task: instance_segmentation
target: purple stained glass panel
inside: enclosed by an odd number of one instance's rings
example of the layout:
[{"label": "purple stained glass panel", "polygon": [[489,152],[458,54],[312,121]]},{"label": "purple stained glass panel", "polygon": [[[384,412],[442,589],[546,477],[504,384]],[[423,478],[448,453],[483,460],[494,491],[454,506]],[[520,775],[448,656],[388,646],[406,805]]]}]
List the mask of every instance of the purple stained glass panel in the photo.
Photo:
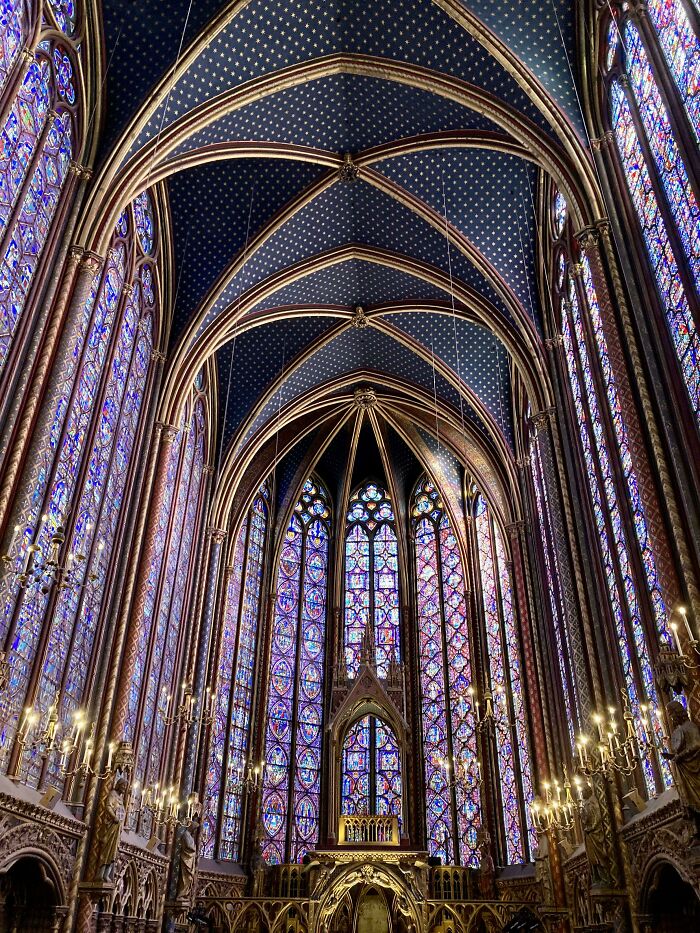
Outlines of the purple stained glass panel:
[{"label": "purple stained glass panel", "polygon": [[648,15],[657,31],[660,45],[687,111],[698,142],[700,142],[700,40],[690,21],[683,0],[650,0],[647,4]]},{"label": "purple stained glass panel", "polygon": [[25,23],[24,19],[24,5],[23,0],[0,0],[0,90],[4,87],[9,73],[17,59],[22,43]]}]

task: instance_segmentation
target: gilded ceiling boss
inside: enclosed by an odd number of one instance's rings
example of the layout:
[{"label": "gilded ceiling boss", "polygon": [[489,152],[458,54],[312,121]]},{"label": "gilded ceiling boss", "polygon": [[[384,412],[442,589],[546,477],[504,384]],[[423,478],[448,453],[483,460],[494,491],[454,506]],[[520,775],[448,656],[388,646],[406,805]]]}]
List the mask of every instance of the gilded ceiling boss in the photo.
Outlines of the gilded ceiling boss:
[{"label": "gilded ceiling boss", "polygon": [[159,0],[0,0],[0,933],[613,933],[692,933],[700,923],[700,0]]}]

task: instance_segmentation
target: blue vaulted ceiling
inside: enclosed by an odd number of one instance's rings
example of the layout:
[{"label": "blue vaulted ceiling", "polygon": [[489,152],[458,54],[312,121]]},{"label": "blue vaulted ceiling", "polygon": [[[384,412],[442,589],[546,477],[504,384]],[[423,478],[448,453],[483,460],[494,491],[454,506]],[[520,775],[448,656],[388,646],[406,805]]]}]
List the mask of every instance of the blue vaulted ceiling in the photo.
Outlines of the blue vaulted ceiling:
[{"label": "blue vaulted ceiling", "polygon": [[[505,347],[490,329],[489,314],[513,329],[516,338],[537,339],[540,320],[533,213],[541,172],[479,105],[473,109],[437,93],[437,80],[462,82],[516,112],[529,128],[558,146],[558,127],[550,124],[538,103],[547,96],[550,111],[560,108],[562,125],[582,134],[574,80],[569,64],[574,58],[573,2],[562,0],[372,0],[139,0],[103,0],[106,73],[106,112],[100,159],[106,164],[124,130],[160,81],[161,93],[120,157],[123,165],[158,134],[158,156],[172,171],[166,182],[170,206],[176,289],[169,353],[190,352],[182,337],[189,323],[203,340],[241,303],[258,318],[276,308],[282,319],[241,332],[217,354],[222,435],[225,445],[238,432],[284,369],[287,381],[280,394],[266,403],[248,437],[283,404],[340,375],[369,369],[433,393],[483,431],[499,432],[512,444],[511,389],[512,365]],[[498,42],[541,82],[542,92],[529,97],[523,82],[459,21],[462,9],[479,18]],[[355,306],[383,307],[379,327],[343,330],[341,321]],[[208,124],[183,132],[176,147],[168,149],[167,130],[177,125],[184,128],[197,106],[214,105]],[[387,79],[384,65],[429,69],[422,87]],[[420,355],[428,351],[480,400],[474,407]],[[271,91],[250,93],[244,106],[222,107],[223,95],[271,77]],[[318,62],[317,74],[289,88],[277,78],[281,69]],[[458,297],[465,290],[478,294],[482,325],[459,318],[467,310]],[[342,184],[335,167],[350,152],[360,165],[359,180]],[[307,359],[307,348],[334,327],[342,331]],[[325,255],[342,250],[342,261],[311,272]],[[207,162],[235,142],[243,156]],[[371,56],[377,69],[372,76],[359,73],[362,56]],[[179,60],[184,73],[162,84],[165,74]],[[390,312],[400,302],[417,310]],[[454,304],[458,317],[438,312]],[[444,287],[425,280],[441,274]],[[447,223],[456,237],[448,247]]]}]

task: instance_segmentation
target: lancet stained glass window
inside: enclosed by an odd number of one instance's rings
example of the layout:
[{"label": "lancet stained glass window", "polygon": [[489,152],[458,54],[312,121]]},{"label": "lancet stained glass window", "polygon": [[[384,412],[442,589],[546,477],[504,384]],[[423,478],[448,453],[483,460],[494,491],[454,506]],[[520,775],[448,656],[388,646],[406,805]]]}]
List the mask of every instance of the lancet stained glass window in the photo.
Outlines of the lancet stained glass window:
[{"label": "lancet stained glass window", "polygon": [[402,788],[400,752],[395,734],[389,725],[371,714],[356,721],[347,732],[343,744],[341,762],[341,814],[346,815],[359,815],[396,816],[401,826],[401,810]]},{"label": "lancet stained glass window", "polygon": [[[137,646],[130,684],[124,735],[135,747],[134,777],[143,789],[159,782],[161,787],[167,778],[167,760],[163,756],[168,719],[181,702],[180,684],[176,684],[177,661],[189,591],[188,581],[191,577],[202,503],[202,485],[206,448],[206,411],[204,398],[193,389],[193,396],[188,403],[181,429],[168,446],[164,493],[156,520],[157,525],[144,600],[133,623],[137,626]],[[150,812],[144,810],[139,828],[133,813],[130,825],[148,835],[151,829]]]},{"label": "lancet stained glass window", "polygon": [[205,791],[203,820],[200,844],[204,857],[240,860],[242,801],[241,781],[249,764],[250,719],[253,695],[253,682],[259,635],[263,562],[268,525],[269,487],[263,483],[239,531],[228,576],[221,641],[218,653],[218,676]]},{"label": "lancet stained glass window", "polygon": [[0,91],[4,87],[10,72],[17,59],[22,46],[25,25],[24,6],[23,0],[0,0]]},{"label": "lancet stained glass window", "polygon": [[[153,285],[155,270],[152,262],[145,260],[133,238],[133,211],[129,207],[118,223],[102,277],[97,275],[55,395],[43,413],[48,439],[45,451],[35,453],[13,512],[17,520],[14,544],[10,546],[11,568],[18,575],[29,560],[36,567],[27,587],[20,591],[17,576],[5,576],[2,586],[2,627],[11,644],[13,663],[13,701],[2,730],[6,741],[13,737],[20,705],[32,705],[41,715],[56,702],[59,718],[68,722],[81,704],[93,673],[92,656],[102,612],[102,604],[132,465],[132,453],[139,427],[151,361],[157,300]],[[67,566],[65,582],[52,604],[52,587],[41,586],[41,568],[54,534],[66,535],[59,557]],[[59,788],[62,780],[55,755],[44,764],[37,749],[24,758],[20,773],[28,783],[37,784],[45,770],[45,779]],[[51,620],[33,695],[25,694],[35,667],[40,634],[51,606]],[[132,269],[130,297],[121,299],[127,268]]]},{"label": "lancet stained glass window", "polygon": [[35,272],[48,237],[66,179],[75,144],[75,116],[78,106],[73,60],[67,49],[62,46],[45,40],[38,44],[35,60],[29,63],[0,133],[0,375],[5,367],[24,309]]},{"label": "lancet stained glass window", "polygon": [[479,770],[472,693],[471,653],[465,594],[465,578],[458,544],[436,487],[429,479],[422,479],[414,493],[412,510],[415,545],[418,629],[428,845],[430,854],[441,858],[444,863],[479,866],[476,832],[480,824]]},{"label": "lancet stained glass window", "polygon": [[398,566],[398,547],[394,525],[394,515],[391,503],[384,489],[374,483],[368,483],[351,496],[346,518],[344,643],[346,663],[350,676],[355,677],[359,667],[366,627],[372,625],[372,644],[378,677],[386,678],[392,661],[399,662],[401,658],[399,616]]},{"label": "lancet stained glass window", "polygon": [[[562,314],[562,330],[564,349],[581,444],[604,566],[609,598],[616,629],[621,664],[627,692],[641,742],[644,738],[639,705],[647,700],[656,706],[656,691],[626,539],[613,479],[612,469],[597,404],[582,326],[578,296],[572,280],[569,291],[570,320],[565,305]],[[651,794],[656,791],[653,765],[645,757],[644,763],[646,783]],[[618,579],[619,570],[629,617],[629,630]],[[638,664],[644,692],[641,696],[636,672]],[[664,778],[667,779],[668,769],[664,767]],[[610,542],[611,536],[614,543],[614,553]],[[594,453],[593,442],[598,458]]]},{"label": "lancet stained glass window", "polygon": [[311,478],[306,481],[289,523],[282,548],[277,576],[266,721],[264,782],[262,795],[263,855],[268,863],[298,862],[317,841],[320,798],[328,554],[330,508],[327,494],[318,481]]},{"label": "lancet stained glass window", "polygon": [[488,662],[488,688],[492,698],[483,702],[492,705],[496,729],[496,745],[502,807],[508,863],[522,863],[533,853],[536,842],[530,811],[533,794],[530,758],[524,722],[524,702],[518,643],[512,601],[510,573],[498,527],[492,523],[485,500],[479,495],[475,511],[475,526],[480,570]]},{"label": "lancet stained glass window", "polygon": [[657,31],[659,43],[688,114],[698,142],[700,142],[700,40],[691,23],[683,0],[648,0],[647,7],[649,17]]},{"label": "lancet stained glass window", "polygon": [[[700,424],[700,342],[679,265],[685,264],[697,290],[700,283],[700,269],[697,246],[700,218],[698,207],[646,49],[635,25],[629,22],[623,26],[626,48],[624,65],[629,71],[629,91],[625,89],[613,70],[609,88],[611,124],[631,201],[637,215],[664,316],[696,419]],[[681,0],[656,0],[650,7],[650,15],[659,33],[659,40],[696,128],[700,97],[697,78],[700,62],[696,36],[689,25]],[[664,202],[677,232],[679,245],[677,254],[669,234],[669,218],[664,216]],[[609,51],[609,66],[614,65],[618,45]],[[640,132],[649,148],[649,160],[646,155]]]}]

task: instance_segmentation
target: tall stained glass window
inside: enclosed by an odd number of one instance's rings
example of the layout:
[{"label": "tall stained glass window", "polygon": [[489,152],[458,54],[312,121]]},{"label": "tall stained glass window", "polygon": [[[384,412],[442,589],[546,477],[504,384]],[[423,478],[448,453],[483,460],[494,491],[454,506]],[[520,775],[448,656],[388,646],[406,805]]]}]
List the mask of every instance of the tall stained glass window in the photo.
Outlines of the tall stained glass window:
[{"label": "tall stained glass window", "polygon": [[242,779],[250,765],[249,743],[254,674],[259,635],[263,563],[269,518],[269,488],[265,483],[260,489],[239,531],[234,543],[231,564],[227,571],[226,595],[217,667],[216,702],[210,740],[209,762],[206,779],[202,828],[200,842],[203,857],[240,860],[242,805]]},{"label": "tall stained glass window", "polygon": [[[700,342],[692,309],[700,293],[700,257],[697,246],[700,235],[700,210],[676,136],[677,130],[669,113],[643,37],[633,21],[626,19],[619,23],[611,22],[606,61],[610,120],[631,202],[638,217],[644,243],[673,347],[678,359],[696,419],[700,422]],[[656,30],[658,42],[694,131],[689,145],[694,152],[698,142],[700,107],[700,41],[688,17],[683,0],[650,0],[648,14]]]},{"label": "tall stained glass window", "polygon": [[[2,726],[3,756],[10,754],[20,708],[33,706],[40,719],[54,703],[64,723],[83,705],[95,673],[94,651],[104,616],[103,602],[121,528],[124,502],[128,500],[134,448],[142,422],[157,324],[157,255],[144,253],[139,244],[134,210],[130,206],[119,219],[102,275],[96,277],[71,350],[55,380],[56,393],[44,409],[37,434],[42,446],[33,452],[13,511],[14,531],[7,571],[0,584],[0,628],[12,667],[10,695]],[[42,748],[29,749],[21,761],[20,775],[29,783],[36,784],[43,778],[58,787],[62,783],[55,755],[42,756]],[[60,586],[46,575],[46,561],[52,538],[63,537],[58,558],[65,570]]]},{"label": "tall stained glass window", "polygon": [[368,625],[372,626],[372,641],[378,677],[387,678],[391,661],[400,662],[400,645],[398,563],[398,547],[395,529],[393,508],[385,489],[374,483],[367,483],[351,496],[346,518],[345,569],[344,648],[348,672],[353,678],[357,674]]},{"label": "tall stained glass window", "polygon": [[549,499],[549,493],[546,483],[538,438],[534,437],[531,442],[530,455],[531,473],[540,532],[547,593],[549,600],[555,639],[556,651],[569,739],[573,750],[577,732],[581,732],[581,726],[575,674],[573,668],[574,656],[570,643],[566,619],[559,567],[559,559],[553,530]]},{"label": "tall stained glass window", "polygon": [[[43,39],[37,46],[33,60],[27,64],[14,98],[0,129],[0,376],[4,370],[20,326],[32,283],[57,211],[77,142],[77,119],[79,107],[75,59],[69,46]],[[14,4],[6,0],[0,11],[0,29],[4,18],[9,28],[9,33],[2,32],[0,44],[3,54],[14,48],[15,55],[21,27]],[[0,82],[7,76],[6,66],[9,60],[5,58],[0,63]]]},{"label": "tall stained glass window", "polygon": [[368,714],[354,723],[346,734],[342,747],[341,774],[341,814],[346,815],[361,815],[396,816],[401,824],[401,804],[402,794],[401,763],[399,747],[394,731],[382,719]]},{"label": "tall stained glass window", "polygon": [[[640,708],[643,703],[656,703],[656,693],[648,638],[653,635],[669,644],[668,614],[660,584],[644,503],[640,491],[627,428],[624,418],[616,376],[611,363],[602,315],[588,258],[584,255],[578,264],[570,267],[566,259],[575,248],[567,226],[555,248],[556,265],[569,266],[571,274],[556,280],[555,297],[561,307],[563,348],[575,415],[617,638],[623,680],[641,739],[644,733]],[[538,508],[546,522],[547,492],[535,444],[533,448],[533,477]],[[647,761],[645,765],[648,790],[653,791],[656,782],[654,765]],[[569,679],[565,658],[560,660],[562,684],[573,686],[573,678]],[[655,623],[655,632],[647,632],[644,619],[650,613]],[[669,779],[668,766],[659,762],[664,781]],[[556,647],[564,649],[565,633],[563,628]],[[609,417],[610,431],[606,428],[606,413]],[[599,376],[596,380],[596,362]]]},{"label": "tall stained glass window", "polygon": [[276,583],[265,735],[264,777],[262,797],[263,855],[268,863],[298,862],[318,840],[320,801],[328,553],[330,512],[328,496],[320,483],[312,478],[306,482],[288,525],[281,551]]},{"label": "tall stained glass window", "polygon": [[488,663],[487,686],[491,695],[496,732],[496,749],[500,783],[498,789],[504,822],[507,863],[521,863],[531,856],[536,846],[536,834],[532,825],[530,807],[534,798],[529,748],[527,739],[521,666],[510,574],[500,530],[492,520],[485,500],[480,495],[476,502],[475,523],[481,582]]},{"label": "tall stained glass window", "polygon": [[417,486],[413,499],[412,511],[415,546],[419,654],[428,847],[431,855],[440,857],[444,863],[478,866],[477,830],[480,824],[479,768],[472,696],[473,682],[465,591],[465,578],[458,542],[435,485],[424,478]]},{"label": "tall stained glass window", "polygon": [[[144,788],[167,782],[167,766],[164,762],[168,717],[181,701],[178,659],[184,629],[183,622],[190,595],[189,582],[194,574],[197,533],[202,506],[202,483],[206,450],[206,401],[193,389],[194,398],[189,403],[179,434],[170,446],[164,499],[157,521],[156,547],[151,560],[146,598],[140,616],[134,620],[138,633],[136,658],[131,680],[124,737],[135,746],[134,778]],[[145,812],[139,829],[147,836],[151,831],[150,814]]]},{"label": "tall stained glass window", "polygon": [[23,0],[0,0],[0,91],[4,87],[9,74],[18,58],[21,49],[24,36],[25,20],[24,4]]}]

